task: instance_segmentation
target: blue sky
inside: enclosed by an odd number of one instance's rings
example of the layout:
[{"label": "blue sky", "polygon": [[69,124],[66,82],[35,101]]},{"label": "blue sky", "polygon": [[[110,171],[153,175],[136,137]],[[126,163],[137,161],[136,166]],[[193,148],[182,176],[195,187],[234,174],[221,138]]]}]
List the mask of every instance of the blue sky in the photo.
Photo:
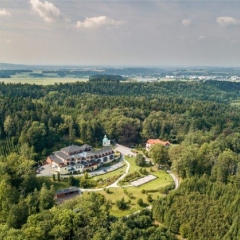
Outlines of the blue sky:
[{"label": "blue sky", "polygon": [[149,1],[115,0],[101,1],[51,0],[47,1],[37,0],[0,0],[0,62],[28,64],[71,65],[99,65],[164,66],[240,66],[240,1]]}]

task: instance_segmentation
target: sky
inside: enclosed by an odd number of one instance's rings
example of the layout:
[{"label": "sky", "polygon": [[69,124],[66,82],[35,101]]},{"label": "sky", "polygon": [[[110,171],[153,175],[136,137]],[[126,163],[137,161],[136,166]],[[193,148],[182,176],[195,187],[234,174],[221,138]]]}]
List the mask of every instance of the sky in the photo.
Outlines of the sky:
[{"label": "sky", "polygon": [[135,0],[110,0],[106,1],[80,0],[0,0],[0,63],[7,63],[41,65],[69,65],[128,66],[225,66],[240,67],[240,1],[223,1],[171,0],[165,1]]}]

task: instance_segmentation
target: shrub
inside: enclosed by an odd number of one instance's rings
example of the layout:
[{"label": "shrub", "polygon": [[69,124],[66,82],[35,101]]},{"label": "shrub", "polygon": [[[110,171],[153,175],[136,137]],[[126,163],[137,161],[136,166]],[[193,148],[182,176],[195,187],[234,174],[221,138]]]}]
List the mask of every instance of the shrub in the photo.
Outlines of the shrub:
[{"label": "shrub", "polygon": [[135,158],[135,162],[137,166],[139,166],[143,167],[147,164],[146,163],[144,156],[142,154],[138,153]]},{"label": "shrub", "polygon": [[144,189],[143,188],[141,192],[144,194],[146,193],[146,190]]},{"label": "shrub", "polygon": [[116,202],[116,206],[121,210],[123,210],[127,209],[128,206],[127,201],[126,203],[123,197],[121,200],[117,200]]},{"label": "shrub", "polygon": [[170,191],[174,189],[175,188],[175,184],[173,184],[175,183],[171,184],[165,187],[159,188],[158,191],[163,194],[168,194],[169,192]]},{"label": "shrub", "polygon": [[143,202],[142,198],[139,198],[137,201],[137,203],[139,206],[143,206]]},{"label": "shrub", "polygon": [[147,201],[150,203],[153,201],[152,196],[153,195],[148,195],[147,197]]}]

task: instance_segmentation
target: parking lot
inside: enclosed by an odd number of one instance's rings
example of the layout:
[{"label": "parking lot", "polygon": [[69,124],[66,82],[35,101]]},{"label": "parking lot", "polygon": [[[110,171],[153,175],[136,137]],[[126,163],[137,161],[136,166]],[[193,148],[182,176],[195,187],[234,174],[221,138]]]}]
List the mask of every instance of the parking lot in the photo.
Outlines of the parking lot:
[{"label": "parking lot", "polygon": [[[113,165],[106,167],[101,167],[100,169],[90,172],[89,173],[90,176],[95,176],[105,174],[109,172],[111,172],[118,169],[119,168],[123,167],[125,164],[123,160],[120,160],[119,162]],[[43,176],[47,177],[51,177],[54,171],[57,169],[48,164],[45,165],[41,166],[39,169],[39,173],[37,173],[38,178],[39,177]],[[81,176],[84,174],[76,174],[73,176]],[[68,175],[62,175],[62,177],[68,177]]]},{"label": "parking lot", "polygon": [[45,176],[49,177],[52,176],[53,172],[56,171],[56,168],[52,168],[50,164],[46,164],[42,166],[38,169],[40,170],[38,174],[37,172],[37,176],[39,177],[41,176]]}]

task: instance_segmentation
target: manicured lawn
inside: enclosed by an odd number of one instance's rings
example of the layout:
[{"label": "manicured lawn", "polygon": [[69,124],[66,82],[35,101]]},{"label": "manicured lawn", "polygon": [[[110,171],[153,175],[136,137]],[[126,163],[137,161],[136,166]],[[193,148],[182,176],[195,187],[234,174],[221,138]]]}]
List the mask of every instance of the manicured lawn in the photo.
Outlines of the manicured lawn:
[{"label": "manicured lawn", "polygon": [[138,170],[142,167],[137,166],[135,163],[135,157],[129,157],[125,156],[125,158],[130,164],[131,165],[129,170],[128,174],[130,174],[136,171],[140,171]]},{"label": "manicured lawn", "polygon": [[[146,207],[150,204],[147,200],[148,195],[151,195],[153,200],[164,196],[160,192],[156,192],[145,194],[147,193],[142,193],[142,190],[153,190],[161,188],[169,185],[173,183],[173,180],[169,174],[161,170],[159,171],[156,167],[152,166],[153,167],[147,167],[145,168],[149,173],[157,177],[157,179],[137,187],[130,186],[117,188],[110,188],[110,194],[105,191],[99,191],[99,193],[105,195],[106,199],[111,201],[113,203],[111,211],[111,214],[118,217],[127,215],[135,212],[143,208],[137,204],[137,199],[142,198]],[[130,164],[129,174],[130,174],[136,171],[139,171],[140,167],[135,164],[135,157],[124,157]],[[123,211],[118,209],[115,204],[116,201],[122,199],[123,197],[126,202],[131,201],[128,209]],[[96,177],[97,178],[106,178],[111,177],[117,175],[123,174],[126,167],[123,169],[119,169],[111,173]],[[124,183],[124,185],[129,185],[129,183]]]},{"label": "manicured lawn", "polygon": [[101,178],[101,179],[105,180],[105,179],[113,177],[119,175],[123,175],[126,170],[126,165],[114,171],[101,175],[99,175],[92,178],[95,180],[97,180]]},{"label": "manicured lawn", "polygon": [[[111,201],[113,203],[111,211],[111,214],[118,217],[125,216],[141,209],[143,209],[137,203],[138,198],[142,198],[145,205],[146,206],[150,204],[147,200],[148,195],[151,195],[153,200],[163,197],[162,193],[157,192],[145,194],[141,193],[143,189],[148,190],[158,189],[158,188],[167,186],[173,182],[171,176],[164,171],[158,171],[156,172],[150,173],[152,174],[158,177],[158,178],[154,180],[139,187],[135,187],[129,186],[125,188],[122,187],[118,188],[110,188],[110,194],[105,191],[100,191],[97,193],[103,194],[106,198],[106,199]],[[128,209],[123,211],[118,209],[115,204],[116,201],[122,199],[123,197],[126,202],[131,201],[131,202]],[[127,191],[127,195],[126,192],[124,191]],[[86,194],[88,193],[83,193]]]}]

